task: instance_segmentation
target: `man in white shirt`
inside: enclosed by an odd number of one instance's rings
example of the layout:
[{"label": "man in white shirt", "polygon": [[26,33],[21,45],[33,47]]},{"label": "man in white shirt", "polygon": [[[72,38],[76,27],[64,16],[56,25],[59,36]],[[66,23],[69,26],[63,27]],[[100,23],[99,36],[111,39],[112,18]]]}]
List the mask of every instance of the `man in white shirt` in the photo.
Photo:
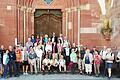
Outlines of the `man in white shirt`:
[{"label": "man in white shirt", "polygon": [[41,69],[42,63],[41,65],[42,61],[42,57],[43,53],[42,49],[40,49],[40,45],[39,44],[35,50],[35,52],[37,56],[37,65],[38,71],[41,71]]}]

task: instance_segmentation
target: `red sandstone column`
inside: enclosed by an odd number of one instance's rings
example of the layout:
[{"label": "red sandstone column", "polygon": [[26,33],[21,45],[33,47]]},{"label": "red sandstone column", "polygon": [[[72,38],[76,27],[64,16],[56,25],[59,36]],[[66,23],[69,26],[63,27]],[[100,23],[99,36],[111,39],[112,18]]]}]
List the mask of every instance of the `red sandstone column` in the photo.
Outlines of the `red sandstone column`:
[{"label": "red sandstone column", "polygon": [[20,40],[20,31],[19,29],[20,25],[20,21],[19,23],[20,19],[20,4],[19,0],[17,0],[17,7],[18,5],[17,10],[17,39],[18,43]]},{"label": "red sandstone column", "polygon": [[73,23],[74,23],[73,26],[74,26],[73,33],[74,34],[73,39],[75,43],[77,43],[78,37],[77,38],[78,29],[77,25],[78,23],[78,19],[77,15],[78,17],[77,11],[74,11],[73,14],[74,15],[73,20],[74,20]]},{"label": "red sandstone column", "polygon": [[19,42],[22,43],[23,43],[23,13],[22,9],[20,9],[19,16],[19,29],[18,27],[19,33]]},{"label": "red sandstone column", "polygon": [[74,9],[71,14],[72,18],[71,17],[72,21],[71,19],[72,25],[71,23],[72,33],[72,44],[74,41]]},{"label": "red sandstone column", "polygon": [[23,11],[23,30],[24,40],[23,41],[25,46],[26,40],[26,7],[24,6],[25,7]]},{"label": "red sandstone column", "polygon": [[29,8],[27,8],[26,15],[26,41],[28,37],[29,32],[28,34],[29,30]]},{"label": "red sandstone column", "polygon": [[35,10],[34,8],[31,14],[31,33],[34,34],[34,14]]},{"label": "red sandstone column", "polygon": [[67,8],[65,14],[66,15],[65,19],[66,17],[65,22],[66,25],[65,26],[65,33],[66,33],[65,35],[68,39],[68,22],[69,14]]},{"label": "red sandstone column", "polygon": [[72,31],[73,27],[72,29],[72,23],[73,25],[72,20],[72,9],[70,9],[68,21],[68,37],[72,44],[73,40],[73,38],[72,40],[73,36],[72,33],[73,35]]},{"label": "red sandstone column", "polygon": [[31,23],[31,12],[29,12],[28,15],[28,37],[30,37],[32,33],[31,26],[32,26]]},{"label": "red sandstone column", "polygon": [[81,23],[80,25],[81,21],[80,18],[81,20],[80,12],[80,8],[77,9],[78,15],[78,46],[80,46],[80,31]]},{"label": "red sandstone column", "polygon": [[62,33],[65,37],[66,31],[66,14],[65,10],[62,10]]}]

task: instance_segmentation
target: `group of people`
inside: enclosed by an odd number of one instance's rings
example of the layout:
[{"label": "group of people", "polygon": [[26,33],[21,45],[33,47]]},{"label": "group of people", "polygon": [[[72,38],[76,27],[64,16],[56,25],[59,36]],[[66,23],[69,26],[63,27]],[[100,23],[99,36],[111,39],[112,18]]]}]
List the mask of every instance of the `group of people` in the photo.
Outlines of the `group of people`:
[{"label": "group of people", "polygon": [[[111,48],[107,48],[105,45],[104,48],[100,50],[97,50],[96,47],[92,47],[94,48],[91,50],[85,46],[78,46],[74,43],[71,45],[68,39],[61,34],[60,35],[59,37],[56,36],[54,32],[53,33],[51,37],[48,37],[47,33],[44,37],[42,35],[41,37],[32,35],[28,40],[25,45],[26,46],[22,46],[21,44],[16,45],[15,47],[9,46],[8,50],[7,48],[6,50],[3,45],[1,45],[0,52],[0,73],[2,76],[2,77],[6,78],[9,73],[10,77],[14,75],[14,76],[18,77],[21,73],[21,70],[24,75],[27,75],[28,73],[33,74],[37,74],[41,72],[44,74],[47,72],[50,74],[56,72],[64,72],[71,71],[72,75],[73,74],[77,71],[79,71],[79,73],[84,74],[91,75],[91,73],[93,73],[97,76],[99,76],[101,72],[100,71],[101,62],[103,66],[104,64],[104,70],[102,70],[104,74],[108,73],[108,77],[111,77],[111,73],[112,65],[115,59],[115,56]],[[120,58],[120,52],[117,57],[117,62],[119,62]],[[29,71],[31,72],[28,72]]]}]

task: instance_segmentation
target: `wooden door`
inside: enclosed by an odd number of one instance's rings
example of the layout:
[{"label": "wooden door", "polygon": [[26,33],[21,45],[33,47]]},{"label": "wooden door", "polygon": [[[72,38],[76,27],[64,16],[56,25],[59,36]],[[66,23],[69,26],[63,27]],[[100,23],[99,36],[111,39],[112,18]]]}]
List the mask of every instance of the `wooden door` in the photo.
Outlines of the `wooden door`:
[{"label": "wooden door", "polygon": [[37,17],[35,17],[35,26],[34,30],[35,28],[34,32],[35,30],[35,35],[43,35],[48,34],[50,37],[54,31],[55,32],[57,36],[61,33],[62,33],[62,17],[59,17],[53,14],[48,12],[49,13],[45,13]]}]

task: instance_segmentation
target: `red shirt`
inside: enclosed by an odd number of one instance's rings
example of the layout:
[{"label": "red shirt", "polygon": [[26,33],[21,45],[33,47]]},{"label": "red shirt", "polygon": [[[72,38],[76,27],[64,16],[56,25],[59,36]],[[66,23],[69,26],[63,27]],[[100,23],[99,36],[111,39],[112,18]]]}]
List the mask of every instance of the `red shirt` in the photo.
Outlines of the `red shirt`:
[{"label": "red shirt", "polygon": [[100,55],[94,55],[94,64],[100,64]]}]

